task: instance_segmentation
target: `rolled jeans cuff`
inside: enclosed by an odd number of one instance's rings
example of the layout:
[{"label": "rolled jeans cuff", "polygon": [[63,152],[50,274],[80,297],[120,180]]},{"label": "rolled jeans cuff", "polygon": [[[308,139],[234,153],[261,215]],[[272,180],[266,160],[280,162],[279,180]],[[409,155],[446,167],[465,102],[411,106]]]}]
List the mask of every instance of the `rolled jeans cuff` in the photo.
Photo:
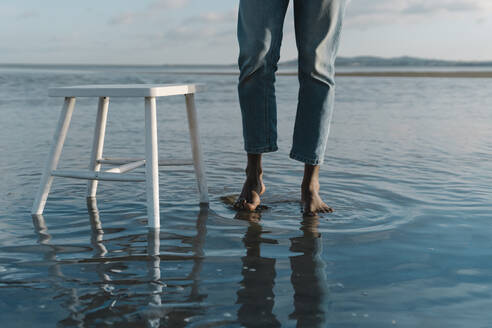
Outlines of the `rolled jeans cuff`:
[{"label": "rolled jeans cuff", "polygon": [[277,151],[278,149],[277,145],[270,145],[272,146],[260,147],[249,147],[245,146],[245,151],[249,154],[260,154],[264,153],[273,152]]},{"label": "rolled jeans cuff", "polygon": [[310,165],[319,165],[323,164],[324,160],[324,158],[310,158],[300,155],[293,151],[291,151],[289,156],[293,159]]}]

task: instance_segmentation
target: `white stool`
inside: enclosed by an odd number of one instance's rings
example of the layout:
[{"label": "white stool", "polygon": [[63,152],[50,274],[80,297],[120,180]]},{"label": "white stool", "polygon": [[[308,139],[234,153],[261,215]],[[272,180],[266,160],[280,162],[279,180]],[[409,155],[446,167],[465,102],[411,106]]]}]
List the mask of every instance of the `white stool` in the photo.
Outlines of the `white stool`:
[{"label": "white stool", "polygon": [[[42,175],[40,186],[33,204],[32,215],[42,215],[54,176],[89,180],[87,191],[87,197],[92,198],[96,196],[98,180],[115,181],[146,182],[148,225],[154,228],[160,227],[159,196],[159,184],[158,165],[175,165],[194,164],[200,198],[200,203],[208,203],[208,192],[199,137],[198,123],[194,97],[197,88],[195,84],[171,85],[160,85],[137,84],[133,85],[93,85],[53,88],[49,90],[49,95],[53,97],[65,97],[64,103],[54,137],[46,166]],[[145,101],[145,108],[146,150],[145,159],[140,158],[126,159],[102,158],[109,101],[109,97],[143,97]],[[159,161],[158,156],[156,109],[156,97],[172,96],[175,95],[185,95],[193,161]],[[56,170],[74,109],[76,97],[99,97],[99,103],[89,169],[85,171],[67,170]],[[146,169],[145,177],[133,174],[123,174],[144,165]],[[100,172],[102,164],[121,165],[114,168]]]}]

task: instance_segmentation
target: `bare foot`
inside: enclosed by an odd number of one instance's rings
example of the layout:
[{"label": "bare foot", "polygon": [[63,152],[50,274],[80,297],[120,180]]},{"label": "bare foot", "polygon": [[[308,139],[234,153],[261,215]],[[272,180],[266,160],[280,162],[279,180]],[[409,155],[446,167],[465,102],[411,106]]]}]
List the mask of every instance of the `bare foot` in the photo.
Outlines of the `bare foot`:
[{"label": "bare foot", "polygon": [[305,167],[304,178],[301,187],[301,200],[303,204],[303,211],[304,215],[309,216],[316,216],[317,213],[329,213],[333,212],[333,209],[324,203],[321,198],[319,194],[320,187],[319,180],[319,165],[307,165],[307,163]]},{"label": "bare foot", "polygon": [[303,206],[303,211],[304,215],[310,216],[314,216],[318,213],[332,213],[333,209],[324,203],[319,195],[319,182],[317,186],[301,186],[301,191]]},{"label": "bare foot", "polygon": [[247,177],[245,182],[241,193],[237,199],[234,205],[235,209],[241,209],[250,211],[254,211],[261,204],[260,196],[264,193],[266,189],[262,179],[262,175],[261,171],[259,172],[247,173]]},{"label": "bare foot", "polygon": [[246,180],[243,186],[242,192],[237,199],[234,205],[235,208],[241,210],[255,211],[261,202],[260,197],[265,191],[265,186],[263,182],[262,176],[261,159],[261,155],[248,154],[248,166],[246,170]]}]

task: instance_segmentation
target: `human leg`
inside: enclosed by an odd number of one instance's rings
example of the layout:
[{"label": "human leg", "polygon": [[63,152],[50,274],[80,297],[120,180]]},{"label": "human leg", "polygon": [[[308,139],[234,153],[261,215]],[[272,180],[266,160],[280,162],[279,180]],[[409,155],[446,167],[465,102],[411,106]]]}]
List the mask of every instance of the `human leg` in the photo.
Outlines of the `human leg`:
[{"label": "human leg", "polygon": [[333,209],[324,203],[321,198],[319,194],[320,187],[319,178],[319,173],[320,165],[315,165],[305,164],[303,180],[301,186],[301,200],[303,204],[303,214],[309,216],[313,216],[317,213],[329,213],[333,212]]},{"label": "human leg", "polygon": [[334,64],[339,42],[342,21],[347,0],[312,0],[308,1],[294,0],[294,7],[296,39],[299,55],[299,80],[300,84],[298,105],[294,133],[292,149],[290,154],[291,158],[301,161],[307,164],[316,165],[322,164],[330,128],[330,123],[333,111],[335,85],[334,76]]},{"label": "human leg", "polygon": [[238,38],[240,49],[239,62],[240,74],[238,88],[239,99],[241,108],[243,128],[244,146],[248,154],[247,177],[241,194],[235,204],[235,208],[253,210],[261,203],[259,197],[265,189],[262,179],[261,154],[277,150],[277,120],[275,90],[274,85],[282,38],[283,24],[289,0],[241,0],[239,7],[238,30]]},{"label": "human leg", "polygon": [[246,153],[258,154],[277,150],[276,105],[274,82],[280,53],[280,49],[284,19],[289,0],[241,0],[239,6],[238,29],[238,37],[240,52],[238,61],[240,72],[238,90],[242,116],[244,143]]},{"label": "human leg", "polygon": [[322,201],[319,195],[319,166],[323,163],[333,110],[335,90],[334,76],[335,72],[334,65],[338,47],[343,17],[347,0],[295,0],[294,5],[296,39],[299,55],[299,77],[300,87],[297,113],[294,131],[293,144],[290,157],[305,163],[304,177],[301,186],[301,198],[304,205],[304,213],[309,216],[319,212],[332,212],[331,208]]},{"label": "human leg", "polygon": [[263,182],[263,175],[261,162],[262,156],[261,154],[248,154],[247,156],[248,162],[246,170],[246,180],[243,186],[241,193],[233,206],[238,209],[243,209],[253,211],[260,205],[260,196],[265,192],[266,188]]}]

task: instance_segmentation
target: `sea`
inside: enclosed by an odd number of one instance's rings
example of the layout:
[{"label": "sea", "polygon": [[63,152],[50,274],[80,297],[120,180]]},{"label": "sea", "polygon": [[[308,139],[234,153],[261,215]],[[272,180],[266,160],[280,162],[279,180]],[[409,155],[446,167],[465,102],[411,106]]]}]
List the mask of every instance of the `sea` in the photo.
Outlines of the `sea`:
[{"label": "sea", "polygon": [[[0,327],[468,327],[492,327],[492,79],[468,78],[337,77],[335,110],[325,160],[320,173],[321,196],[335,211],[315,217],[303,217],[300,201],[300,187],[304,165],[289,158],[299,85],[296,76],[278,76],[277,84],[279,152],[264,155],[264,177],[267,190],[262,200],[265,207],[254,213],[237,213],[231,205],[243,183],[245,163],[237,89],[237,75],[230,68],[138,66],[2,65],[0,69]],[[199,83],[205,86],[196,96],[200,132],[210,196],[210,206],[200,206],[193,167],[160,167],[161,229],[147,229],[145,183],[100,181],[96,200],[87,206],[85,180],[55,178],[43,216],[32,217],[30,213],[64,99],[48,97],[48,87],[120,83]],[[144,157],[144,104],[143,99],[110,99],[104,157]],[[157,99],[159,154],[166,159],[191,159],[184,97],[178,96]],[[79,97],[58,168],[87,170],[89,163],[98,99]]]}]

